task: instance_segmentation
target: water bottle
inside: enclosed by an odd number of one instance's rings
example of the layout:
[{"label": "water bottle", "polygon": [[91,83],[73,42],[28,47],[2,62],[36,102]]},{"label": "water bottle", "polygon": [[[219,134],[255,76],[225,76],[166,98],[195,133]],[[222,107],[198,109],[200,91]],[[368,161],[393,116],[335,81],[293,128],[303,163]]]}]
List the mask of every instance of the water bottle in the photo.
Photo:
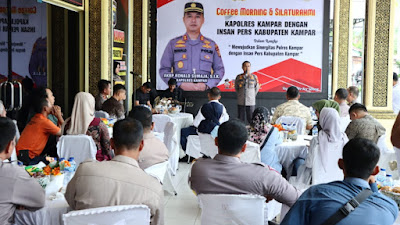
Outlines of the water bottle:
[{"label": "water bottle", "polygon": [[318,134],[318,129],[316,125],[314,125],[314,127],[312,129],[312,136],[317,136]]},{"label": "water bottle", "polygon": [[386,170],[383,168],[381,168],[379,173],[377,174],[376,179],[378,183],[383,184],[386,179]]},{"label": "water bottle", "polygon": [[72,172],[75,171],[76,171],[77,165],[75,161],[74,162],[74,157],[70,157],[68,161],[70,162],[71,166]]},{"label": "water bottle", "polygon": [[385,182],[382,184],[385,186],[393,187],[393,179],[391,174],[387,174],[386,177]]}]

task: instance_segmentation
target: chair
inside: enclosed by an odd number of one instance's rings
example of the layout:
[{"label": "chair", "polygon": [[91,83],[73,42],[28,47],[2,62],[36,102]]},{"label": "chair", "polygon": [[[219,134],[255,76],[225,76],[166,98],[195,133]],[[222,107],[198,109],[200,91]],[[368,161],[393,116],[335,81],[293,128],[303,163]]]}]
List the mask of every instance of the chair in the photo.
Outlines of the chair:
[{"label": "chair", "polygon": [[340,117],[339,123],[340,121],[340,131],[342,132],[346,132],[344,131],[348,128],[347,127],[351,121],[349,116],[345,116],[347,117]]},{"label": "chair", "polygon": [[157,178],[159,182],[163,185],[163,189],[175,195],[177,195],[176,188],[174,187],[170,173],[169,160],[165,162],[156,164],[145,169],[144,171],[148,174]]},{"label": "chair", "polygon": [[215,144],[215,140],[211,135],[206,133],[202,133],[198,132],[199,139],[200,141],[201,153],[212,158],[214,158],[215,155],[218,154],[218,148]]},{"label": "chair", "polygon": [[216,225],[239,224],[264,225],[265,221],[264,203],[266,199],[264,197],[256,195],[242,195],[220,194],[199,194],[198,197],[201,210],[202,208],[201,221],[201,225]]},{"label": "chair", "polygon": [[110,118],[110,115],[106,112],[101,110],[99,111],[95,111],[95,117],[98,118]]},{"label": "chair", "polygon": [[162,133],[162,131],[163,133],[168,122],[172,122],[171,118],[167,115],[161,114],[155,114],[157,115],[153,115],[154,128],[153,131]]},{"label": "chair", "polygon": [[244,153],[243,152],[240,158],[242,162],[251,163],[259,163],[261,162],[260,145],[256,143],[250,141],[246,141],[246,149]]},{"label": "chair", "polygon": [[179,145],[178,138],[176,134],[176,131],[177,127],[175,123],[171,122],[167,122],[164,128],[164,142],[169,152],[169,155],[170,169],[173,175],[175,176],[178,168],[179,160]]},{"label": "chair", "polygon": [[[202,157],[203,155],[201,152],[201,148],[199,135],[189,135],[187,140],[186,153],[187,155],[196,159]],[[190,158],[188,158],[188,165],[190,162]]]},{"label": "chair", "polygon": [[381,152],[381,156],[383,154],[390,153],[394,153],[394,150],[393,149],[389,149],[386,144],[386,134],[383,135],[378,138],[377,145],[379,148]]},{"label": "chair", "polygon": [[144,225],[150,225],[150,209],[145,205],[122,205],[120,206],[115,206],[95,208],[89,209],[72,211],[66,214],[63,214],[62,218],[65,225],[123,225],[127,224]]},{"label": "chair", "polygon": [[69,157],[73,157],[78,166],[82,162],[88,159],[96,159],[97,148],[95,143],[92,137],[87,135],[63,135],[60,139],[57,144],[57,152],[60,158],[68,159]]},{"label": "chair", "polygon": [[321,159],[320,151],[319,147],[315,149],[313,164],[312,169],[312,185],[320,184],[322,183],[326,183],[338,180],[343,180],[343,171],[339,168],[338,164],[338,160],[343,157],[342,156],[342,150],[341,148],[337,148],[333,150],[327,151],[326,150],[328,161],[326,167],[326,172],[324,169]]},{"label": "chair", "polygon": [[306,130],[306,123],[304,119],[299,117],[289,116],[283,116],[279,117],[275,123],[275,124],[279,124],[283,123],[288,124],[296,124],[296,129],[298,134],[303,135],[301,134],[305,134]]}]

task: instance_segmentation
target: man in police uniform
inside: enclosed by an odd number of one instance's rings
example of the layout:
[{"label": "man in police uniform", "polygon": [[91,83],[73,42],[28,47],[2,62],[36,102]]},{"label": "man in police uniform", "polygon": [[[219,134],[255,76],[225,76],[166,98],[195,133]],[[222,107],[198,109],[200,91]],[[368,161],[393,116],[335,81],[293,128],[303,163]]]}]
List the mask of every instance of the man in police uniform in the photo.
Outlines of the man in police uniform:
[{"label": "man in police uniform", "polygon": [[260,87],[257,76],[251,73],[251,65],[249,61],[245,61],[242,65],[242,68],[245,73],[237,75],[235,82],[235,89],[237,93],[238,107],[238,115],[239,119],[245,122],[246,120],[250,123],[252,115],[255,109],[256,101],[256,96],[258,92]]},{"label": "man in police uniform", "polygon": [[[166,84],[171,77],[173,77],[178,80],[178,84],[180,88],[186,91],[202,91],[217,86],[223,77],[225,71],[218,45],[212,40],[203,36],[200,32],[200,30],[204,22],[204,13],[203,4],[196,2],[190,2],[185,4],[183,21],[186,28],[186,34],[173,39],[168,43],[161,59],[159,72],[162,79]],[[177,74],[185,74],[185,76],[177,76]],[[189,78],[188,82],[184,81]],[[195,77],[192,75],[198,75]]]}]

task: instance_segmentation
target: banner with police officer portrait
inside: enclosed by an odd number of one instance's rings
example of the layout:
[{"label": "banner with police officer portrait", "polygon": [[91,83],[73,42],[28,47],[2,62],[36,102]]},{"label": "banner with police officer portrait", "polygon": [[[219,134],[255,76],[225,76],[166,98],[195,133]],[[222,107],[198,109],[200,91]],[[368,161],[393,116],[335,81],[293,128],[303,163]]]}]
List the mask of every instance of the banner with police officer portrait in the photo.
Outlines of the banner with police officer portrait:
[{"label": "banner with police officer portrait", "polygon": [[[21,81],[23,78],[27,77],[31,78],[39,86],[47,86],[47,22],[46,3],[39,3],[34,0],[14,0],[11,2],[12,22],[11,30],[12,32],[12,65],[13,79]],[[8,40],[7,1],[0,1],[0,82],[7,80],[8,72]]]},{"label": "banner with police officer portrait", "polygon": [[234,82],[237,75],[243,73],[242,66],[243,61],[251,61],[251,72],[257,76],[261,86],[260,92],[285,92],[289,86],[297,86],[301,92],[314,93],[321,93],[322,83],[323,36],[324,0],[290,0],[286,1],[270,0],[249,0],[243,1],[221,0],[201,0],[197,1],[177,0],[157,0],[157,89],[164,89],[168,87],[167,83],[170,78],[175,78],[181,88],[187,91],[201,91],[217,86],[223,91],[235,91]]}]

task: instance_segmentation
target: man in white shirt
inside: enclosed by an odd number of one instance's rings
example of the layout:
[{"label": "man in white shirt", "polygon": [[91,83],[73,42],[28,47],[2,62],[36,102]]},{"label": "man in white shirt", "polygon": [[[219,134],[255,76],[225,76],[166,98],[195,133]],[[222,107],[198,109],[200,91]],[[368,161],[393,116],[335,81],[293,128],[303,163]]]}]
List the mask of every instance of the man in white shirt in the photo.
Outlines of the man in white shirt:
[{"label": "man in white shirt", "polygon": [[348,95],[348,91],[347,90],[343,88],[339,88],[335,93],[334,100],[335,101],[339,104],[340,112],[340,117],[348,117],[349,115],[349,110],[350,106],[348,104],[347,106],[346,100]]},{"label": "man in white shirt", "polygon": [[[187,139],[188,135],[197,135],[197,128],[199,125],[201,121],[205,119],[201,112],[201,108],[200,108],[198,113],[195,118],[193,122],[193,126],[181,129],[181,141],[180,139],[181,145],[183,150],[186,151]],[[219,120],[220,124],[229,120],[229,116],[226,109],[223,105],[223,104],[218,101],[221,97],[221,93],[219,88],[215,87],[213,87],[208,91],[208,95],[209,103],[214,102],[221,104],[223,107],[223,111],[221,116]],[[186,160],[187,162],[187,158],[185,156]],[[184,158],[181,160],[185,160]]]},{"label": "man in white shirt", "polygon": [[393,110],[395,114],[398,114],[400,109],[400,85],[398,83],[398,75],[395,73],[393,73],[393,90],[392,94],[393,104]]}]

